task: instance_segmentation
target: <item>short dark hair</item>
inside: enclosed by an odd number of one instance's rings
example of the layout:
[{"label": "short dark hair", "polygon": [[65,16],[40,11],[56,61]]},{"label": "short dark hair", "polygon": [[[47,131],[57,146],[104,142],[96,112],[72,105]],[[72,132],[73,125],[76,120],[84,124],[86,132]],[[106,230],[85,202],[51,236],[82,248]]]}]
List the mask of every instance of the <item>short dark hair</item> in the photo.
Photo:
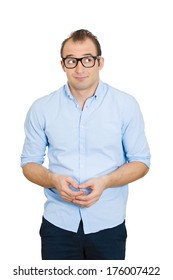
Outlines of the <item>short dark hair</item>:
[{"label": "short dark hair", "polygon": [[63,57],[63,50],[64,46],[68,40],[72,39],[74,41],[72,42],[80,41],[84,41],[88,38],[91,39],[95,46],[97,51],[97,55],[100,56],[101,56],[102,53],[100,44],[96,36],[94,35],[89,31],[85,29],[82,29],[75,31],[70,34],[70,36],[63,41],[61,46],[60,53],[61,57]]}]

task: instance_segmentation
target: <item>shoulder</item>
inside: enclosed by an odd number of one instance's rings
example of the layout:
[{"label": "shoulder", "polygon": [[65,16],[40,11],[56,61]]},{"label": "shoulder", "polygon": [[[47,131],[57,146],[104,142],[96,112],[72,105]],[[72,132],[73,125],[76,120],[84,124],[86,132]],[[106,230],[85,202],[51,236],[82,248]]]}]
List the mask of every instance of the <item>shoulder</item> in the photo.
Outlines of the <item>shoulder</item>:
[{"label": "shoulder", "polygon": [[37,108],[46,108],[50,106],[52,107],[53,105],[55,106],[61,97],[64,91],[63,92],[63,87],[62,87],[57,90],[47,95],[41,97],[37,99],[33,102],[32,107]]},{"label": "shoulder", "polygon": [[42,114],[53,111],[53,110],[58,108],[60,106],[61,102],[60,101],[62,97],[63,99],[64,93],[64,86],[57,90],[47,95],[41,97],[35,100],[30,107],[28,113],[41,114]]},{"label": "shoulder", "polygon": [[26,116],[26,121],[29,120],[37,120],[42,121],[44,122],[47,117],[47,116],[51,115],[52,112],[58,109],[59,109],[61,103],[60,100],[64,94],[64,87],[62,87],[57,90],[47,95],[41,97],[35,100],[29,108],[29,109]]},{"label": "shoulder", "polygon": [[135,97],[132,95],[114,87],[106,83],[103,83],[103,85],[105,89],[107,92],[107,97],[109,97],[112,101],[113,103],[123,107],[123,108],[126,107],[133,106],[137,107],[139,106],[137,101]]}]

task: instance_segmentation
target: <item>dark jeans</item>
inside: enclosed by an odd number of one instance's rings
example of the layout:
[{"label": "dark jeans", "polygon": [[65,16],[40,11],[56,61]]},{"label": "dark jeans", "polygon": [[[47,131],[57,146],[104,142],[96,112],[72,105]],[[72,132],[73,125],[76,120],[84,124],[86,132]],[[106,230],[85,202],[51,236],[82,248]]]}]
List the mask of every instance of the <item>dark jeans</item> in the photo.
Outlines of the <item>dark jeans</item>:
[{"label": "dark jeans", "polygon": [[88,234],[84,234],[82,221],[81,222],[77,233],[65,230],[55,226],[43,218],[42,224],[40,229],[40,233],[42,246],[42,259],[45,260],[125,260],[125,250],[127,234],[125,224],[125,222],[113,228],[104,230],[94,233]]}]

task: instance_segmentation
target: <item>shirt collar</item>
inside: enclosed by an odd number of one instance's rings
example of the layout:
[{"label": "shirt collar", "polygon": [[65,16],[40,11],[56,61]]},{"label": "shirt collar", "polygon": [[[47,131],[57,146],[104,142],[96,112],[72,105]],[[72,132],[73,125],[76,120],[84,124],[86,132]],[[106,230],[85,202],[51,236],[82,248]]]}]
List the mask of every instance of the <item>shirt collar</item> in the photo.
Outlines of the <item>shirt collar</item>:
[{"label": "shirt collar", "polygon": [[74,100],[74,98],[72,94],[71,93],[68,83],[66,84],[65,85],[65,92],[68,98],[72,100]]},{"label": "shirt collar", "polygon": [[[93,98],[98,99],[100,98],[98,97],[100,97],[103,86],[103,82],[101,81],[99,81],[98,85],[95,92],[93,96]],[[68,83],[66,84],[65,85],[65,92],[69,99],[74,100],[74,98],[70,90]]]}]

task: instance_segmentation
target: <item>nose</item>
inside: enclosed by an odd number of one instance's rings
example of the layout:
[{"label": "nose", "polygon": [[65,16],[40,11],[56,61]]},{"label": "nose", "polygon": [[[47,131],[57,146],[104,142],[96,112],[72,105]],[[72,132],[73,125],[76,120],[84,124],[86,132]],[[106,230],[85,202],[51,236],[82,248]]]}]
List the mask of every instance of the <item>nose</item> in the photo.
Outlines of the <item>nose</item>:
[{"label": "nose", "polygon": [[84,69],[84,67],[81,62],[82,61],[78,61],[78,63],[76,67],[75,68],[76,73],[82,73]]}]

